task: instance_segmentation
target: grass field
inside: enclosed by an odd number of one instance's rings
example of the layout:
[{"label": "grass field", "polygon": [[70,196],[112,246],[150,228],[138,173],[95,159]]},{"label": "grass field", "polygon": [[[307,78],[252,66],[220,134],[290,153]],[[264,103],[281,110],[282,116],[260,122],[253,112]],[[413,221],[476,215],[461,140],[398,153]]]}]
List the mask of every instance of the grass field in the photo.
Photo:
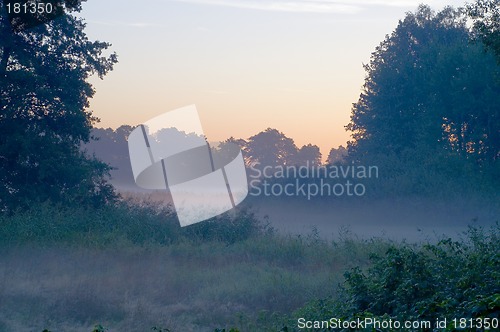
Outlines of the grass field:
[{"label": "grass field", "polygon": [[[460,281],[465,290],[472,283],[487,282],[488,297],[499,293],[498,270],[498,231],[489,237],[485,233],[475,234],[481,241],[463,242],[465,247],[435,247],[424,244],[412,245],[379,238],[361,239],[342,229],[335,240],[324,239],[314,228],[307,235],[285,235],[264,224],[247,211],[240,211],[235,215],[224,215],[214,220],[187,228],[180,228],[170,210],[153,205],[124,205],[96,210],[56,207],[45,204],[0,219],[0,331],[92,331],[96,325],[107,331],[150,331],[154,328],[173,331],[212,331],[235,328],[241,331],[278,331],[285,325],[293,330],[295,318],[299,315],[319,318],[326,313],[349,315],[348,310],[369,310],[353,304],[360,294],[346,288],[360,285],[345,285],[345,276],[354,275],[352,271],[365,271],[368,278],[365,282],[363,273],[356,280],[373,291],[362,295],[369,298],[378,292],[385,293],[386,276],[379,271],[390,271],[394,260],[390,253],[394,251],[401,261],[408,260],[408,269],[397,270],[402,289],[407,289],[406,284],[423,282],[415,277],[429,278],[418,270],[427,269],[441,275],[443,262],[456,262],[454,275],[463,276],[462,266],[471,268],[474,278]],[[386,293],[398,302],[399,289]],[[487,310],[496,310],[497,297],[492,297],[492,309],[487,306]],[[411,269],[421,265],[416,273]],[[448,276],[439,279],[446,283]],[[328,300],[319,304],[318,299]],[[471,293],[475,299],[479,293]],[[375,272],[368,271],[375,266]]]},{"label": "grass field", "polygon": [[167,247],[140,247],[97,249],[66,247],[49,248],[27,247],[4,249],[0,259],[0,328],[7,331],[42,331],[44,327],[54,331],[88,331],[98,322],[114,331],[146,331],[155,326],[166,327],[174,331],[210,331],[223,326],[236,326],[246,331],[267,327],[271,315],[289,314],[311,300],[334,295],[345,269],[356,264],[365,264],[368,258],[363,244],[346,242],[335,246],[306,239],[266,236],[229,245],[219,242],[177,244]]}]

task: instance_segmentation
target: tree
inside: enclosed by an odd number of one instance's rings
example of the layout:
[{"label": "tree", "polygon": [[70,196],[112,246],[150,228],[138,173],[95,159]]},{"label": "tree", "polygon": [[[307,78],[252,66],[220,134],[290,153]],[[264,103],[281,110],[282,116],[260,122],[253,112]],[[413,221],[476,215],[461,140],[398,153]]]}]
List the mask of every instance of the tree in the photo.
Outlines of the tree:
[{"label": "tree", "polygon": [[492,50],[495,54],[499,63],[500,63],[500,0],[477,0],[475,3],[467,5],[466,9],[468,14],[473,20],[474,32],[484,44],[488,48]]},{"label": "tree", "polygon": [[[238,139],[231,137],[221,142],[216,146],[211,146],[212,152],[212,157],[217,168],[226,165],[232,161],[233,161],[240,151],[244,151],[247,142],[243,139]],[[248,166],[251,161],[242,153],[245,162]]]},{"label": "tree", "polygon": [[245,148],[246,157],[254,163],[257,162],[264,166],[292,165],[297,152],[297,148],[292,138],[289,138],[282,133],[275,129],[267,128],[266,130],[255,135],[249,138]]},{"label": "tree", "polygon": [[91,132],[91,138],[88,143],[81,146],[89,157],[95,157],[109,165],[113,168],[110,172],[111,177],[110,182],[116,187],[119,185],[135,185],[129,157],[128,145],[127,141],[128,137],[135,127],[123,125],[114,130],[110,128],[105,129],[101,128],[93,128]]},{"label": "tree", "polygon": [[394,32],[383,41],[372,55],[370,62],[365,68],[367,75],[361,96],[352,109],[351,121],[346,128],[352,132],[352,140],[348,145],[350,157],[357,160],[378,155],[391,155],[401,158],[409,157],[412,162],[421,161],[439,154],[451,154],[478,162],[495,161],[500,155],[500,85],[496,78],[500,73],[493,56],[482,51],[481,46],[470,42],[470,32],[466,25],[466,17],[459,11],[449,7],[436,14],[428,6],[420,6],[416,13],[409,13],[398,25]]},{"label": "tree", "polygon": [[345,159],[347,155],[347,150],[344,146],[339,146],[337,149],[333,148],[330,150],[326,163],[329,165],[337,164],[343,162]]},{"label": "tree", "polygon": [[55,9],[54,15],[9,15],[7,5],[13,1],[0,3],[0,133],[0,209],[14,208],[30,202],[47,200],[67,202],[100,204],[111,196],[112,189],[103,179],[109,167],[95,160],[86,158],[79,149],[80,143],[88,141],[92,126],[97,120],[87,108],[95,90],[86,80],[95,73],[101,78],[112,69],[117,60],[116,54],[102,55],[111,44],[97,41],[89,41],[84,31],[86,23],[72,14],[81,10],[81,0],[51,1]]},{"label": "tree", "polygon": [[295,157],[295,164],[298,166],[320,166],[322,161],[321,162],[322,155],[318,146],[310,144],[301,147],[298,151]]}]

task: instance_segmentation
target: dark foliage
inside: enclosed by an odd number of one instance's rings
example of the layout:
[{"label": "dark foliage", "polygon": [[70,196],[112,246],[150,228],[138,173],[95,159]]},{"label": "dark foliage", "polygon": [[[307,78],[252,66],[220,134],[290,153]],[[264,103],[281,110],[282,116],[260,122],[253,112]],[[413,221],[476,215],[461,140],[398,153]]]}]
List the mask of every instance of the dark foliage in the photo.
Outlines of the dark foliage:
[{"label": "dark foliage", "polygon": [[473,19],[474,25],[474,34],[483,42],[487,49],[493,51],[497,58],[497,60],[500,64],[500,1],[496,0],[477,0],[476,2],[467,5],[467,14]]},{"label": "dark foliage", "polygon": [[474,34],[467,26],[463,11],[447,8],[435,14],[428,6],[421,5],[415,13],[408,13],[393,32],[377,47],[365,69],[367,74],[364,86],[358,102],[354,104],[350,122],[346,127],[353,134],[348,146],[349,154],[347,161],[380,166],[381,183],[388,192],[427,194],[441,192],[446,193],[475,191],[480,192],[497,192],[500,169],[500,120],[500,68],[491,52],[484,52],[483,46],[472,39]]},{"label": "dark foliage", "polygon": [[[88,141],[91,127],[96,120],[87,109],[90,99],[94,94],[94,89],[88,82],[89,76],[96,74],[101,78],[112,69],[117,60],[115,53],[108,56],[103,54],[110,45],[104,42],[89,41],[84,31],[85,23],[70,13],[81,9],[80,1],[66,1],[66,13],[58,13],[53,17],[13,17],[7,13],[7,6],[2,1],[0,8],[0,133],[0,210],[11,211],[18,207],[26,207],[34,202],[49,200],[65,203],[95,206],[113,198],[112,189],[103,179],[110,168],[102,163],[84,156],[79,149],[80,141]],[[64,1],[58,1],[61,9]]]},{"label": "dark foliage", "polygon": [[[449,239],[443,240],[436,244],[428,244],[420,246],[402,245],[395,245],[389,248],[385,255],[371,255],[372,266],[367,270],[355,268],[345,273],[346,280],[341,294],[338,299],[326,299],[313,302],[298,311],[295,316],[313,320],[328,320],[333,317],[349,320],[367,317],[373,317],[383,320],[423,320],[435,322],[437,318],[441,319],[448,318],[448,322],[455,318],[500,318],[500,228],[498,224],[488,232],[480,228],[470,228],[464,241],[459,242]],[[454,330],[450,325],[449,330]]]}]

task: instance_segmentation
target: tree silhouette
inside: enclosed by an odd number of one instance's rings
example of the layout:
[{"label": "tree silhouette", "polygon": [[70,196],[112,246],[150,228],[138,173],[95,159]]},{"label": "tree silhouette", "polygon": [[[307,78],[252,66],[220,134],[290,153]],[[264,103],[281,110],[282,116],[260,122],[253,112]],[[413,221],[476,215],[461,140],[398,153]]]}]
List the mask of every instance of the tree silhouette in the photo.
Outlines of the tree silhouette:
[{"label": "tree silhouette", "polygon": [[281,132],[275,129],[267,128],[266,130],[255,135],[249,138],[245,148],[245,153],[247,157],[253,163],[257,162],[264,166],[292,165],[297,153],[297,148],[293,140],[293,139],[287,137]]},{"label": "tree silhouette", "polygon": [[129,156],[127,138],[135,127],[123,125],[115,130],[109,128],[105,129],[101,128],[96,128],[92,129],[91,134],[92,139],[82,147],[90,158],[94,156],[112,167],[110,171],[111,177],[111,182],[115,185],[134,185],[134,181]]},{"label": "tree silhouette", "polygon": [[[233,160],[237,155],[241,151],[244,151],[247,143],[244,139],[235,139],[234,137],[230,137],[230,138],[224,141],[219,143],[217,147],[212,147],[213,153],[213,157],[216,162],[216,164],[222,166],[227,164]],[[244,152],[243,153],[243,157],[245,161],[245,164],[249,165],[251,162],[248,157],[247,159]]]},{"label": "tree silhouette", "polygon": [[329,165],[337,164],[343,162],[345,159],[347,155],[347,150],[344,146],[340,146],[336,149],[337,148],[332,148],[329,153],[326,163]]},{"label": "tree silhouette", "polygon": [[317,166],[321,165],[321,161],[322,155],[318,146],[310,144],[308,144],[301,147],[297,152],[294,162],[297,166]]},{"label": "tree silhouette", "polygon": [[474,33],[480,38],[487,48],[491,49],[495,54],[499,63],[500,63],[500,1],[496,0],[478,0],[474,3],[470,4],[466,6],[468,15],[473,19]]},{"label": "tree silhouette", "polygon": [[491,54],[483,52],[482,46],[470,42],[470,32],[466,25],[466,18],[460,11],[447,8],[436,14],[428,6],[420,6],[416,13],[409,13],[392,34],[383,41],[372,55],[370,63],[364,67],[367,74],[362,94],[352,110],[351,121],[346,128],[352,132],[353,141],[349,142],[350,155],[357,160],[380,154],[390,154],[400,157],[408,155],[415,161],[441,154],[449,153],[479,162],[492,161],[500,157],[500,86],[497,78],[500,73],[499,68]]},{"label": "tree silhouette", "polygon": [[[117,60],[115,53],[104,57],[103,52],[109,47],[109,43],[89,41],[84,31],[85,23],[71,14],[81,10],[81,1],[57,1],[56,16],[13,16],[7,12],[6,2],[0,5],[0,130],[0,208],[5,209],[35,201],[51,200],[68,202],[100,204],[110,197],[111,189],[104,180],[104,175],[109,169],[106,165],[85,157],[79,150],[81,141],[88,141],[92,124],[97,120],[87,108],[95,90],[86,80],[94,73],[101,78],[112,69]],[[60,12],[63,7],[68,13]]]}]

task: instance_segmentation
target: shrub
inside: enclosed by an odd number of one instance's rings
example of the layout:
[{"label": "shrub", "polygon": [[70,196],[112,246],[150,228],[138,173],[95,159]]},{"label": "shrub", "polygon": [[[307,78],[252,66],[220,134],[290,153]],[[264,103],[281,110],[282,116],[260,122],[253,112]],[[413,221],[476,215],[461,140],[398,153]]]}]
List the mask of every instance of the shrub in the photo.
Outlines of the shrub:
[{"label": "shrub", "polygon": [[246,239],[259,233],[263,228],[262,224],[248,210],[239,210],[234,213],[227,213],[198,224],[181,228],[174,211],[170,208],[157,205],[139,205],[128,202],[122,201],[99,208],[91,208],[74,206],[70,207],[48,202],[32,205],[29,209],[16,212],[12,215],[0,214],[0,243],[7,245],[29,243],[42,244],[48,246],[56,244],[84,245],[88,247],[98,247],[123,244],[144,245],[167,245],[184,241],[221,241],[229,244]]},{"label": "shrub", "polygon": [[[310,320],[328,320],[333,317],[345,320],[367,317],[374,317],[380,320],[425,320],[433,322],[438,318],[500,318],[500,228],[498,224],[487,232],[480,228],[470,228],[467,234],[467,238],[460,242],[445,239],[435,244],[416,246],[406,244],[390,246],[385,255],[371,255],[372,266],[366,270],[356,267],[345,273],[345,281],[339,298],[313,301],[296,312],[293,317],[303,317]],[[295,321],[290,320],[290,326],[296,325]]]}]

